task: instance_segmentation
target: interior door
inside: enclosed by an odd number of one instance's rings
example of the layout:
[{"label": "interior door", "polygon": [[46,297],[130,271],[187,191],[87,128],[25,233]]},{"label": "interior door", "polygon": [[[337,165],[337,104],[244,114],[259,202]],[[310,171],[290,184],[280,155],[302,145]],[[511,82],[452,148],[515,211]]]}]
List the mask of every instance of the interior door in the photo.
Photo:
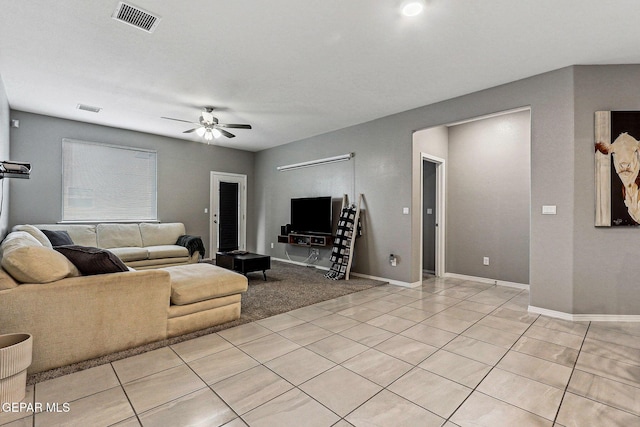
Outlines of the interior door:
[{"label": "interior door", "polygon": [[420,271],[421,276],[425,270],[439,277],[443,276],[445,272],[445,220],[446,216],[445,209],[445,160],[425,153],[421,153],[421,184],[422,188],[421,199],[422,210],[421,217],[423,233],[422,237]]},{"label": "interior door", "polygon": [[433,275],[436,271],[436,230],[438,225],[436,220],[437,210],[437,201],[436,194],[437,190],[436,181],[436,164],[423,158],[423,246],[423,271]]},{"label": "interior door", "polygon": [[238,249],[246,251],[246,175],[211,172],[211,189],[210,240],[212,258],[218,252],[224,252]]}]

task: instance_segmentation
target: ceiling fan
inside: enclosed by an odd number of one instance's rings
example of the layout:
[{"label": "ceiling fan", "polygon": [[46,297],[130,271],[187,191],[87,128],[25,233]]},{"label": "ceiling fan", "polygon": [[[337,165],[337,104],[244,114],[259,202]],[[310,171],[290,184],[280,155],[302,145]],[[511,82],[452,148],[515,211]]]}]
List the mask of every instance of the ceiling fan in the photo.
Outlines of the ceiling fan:
[{"label": "ceiling fan", "polygon": [[247,124],[231,124],[219,123],[218,119],[212,115],[214,108],[212,107],[205,107],[202,112],[197,122],[166,117],[160,117],[164,119],[188,123],[198,125],[197,127],[185,131],[182,133],[190,133],[195,132],[206,140],[209,141],[216,139],[224,135],[228,138],[232,138],[236,136],[223,128],[248,129],[252,129],[251,125]]}]

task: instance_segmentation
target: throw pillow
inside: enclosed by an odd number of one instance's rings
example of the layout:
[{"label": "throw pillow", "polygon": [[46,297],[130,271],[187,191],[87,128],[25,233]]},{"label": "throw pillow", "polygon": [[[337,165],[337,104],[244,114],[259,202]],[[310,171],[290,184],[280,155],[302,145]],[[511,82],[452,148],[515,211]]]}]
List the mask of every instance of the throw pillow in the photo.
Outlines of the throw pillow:
[{"label": "throw pillow", "polygon": [[74,243],[69,235],[67,231],[60,230],[60,231],[47,230],[43,229],[42,232],[44,233],[51,243],[52,247],[67,245],[73,245]]},{"label": "throw pillow", "polygon": [[70,263],[65,257],[50,248],[44,246],[30,234],[24,231],[17,231],[11,233],[5,238],[0,246],[0,252],[2,256],[1,264],[2,268],[18,282],[25,283],[49,283],[67,277],[71,272]]},{"label": "throw pillow", "polygon": [[125,272],[129,270],[119,258],[114,254],[107,250],[99,248],[74,245],[66,245],[53,248],[62,254],[74,264],[83,275],[92,275]]},{"label": "throw pillow", "polygon": [[12,231],[24,231],[30,234],[44,246],[49,248],[53,248],[52,247],[51,243],[45,234],[39,229],[32,225],[27,224],[23,225],[17,225],[13,227]]}]

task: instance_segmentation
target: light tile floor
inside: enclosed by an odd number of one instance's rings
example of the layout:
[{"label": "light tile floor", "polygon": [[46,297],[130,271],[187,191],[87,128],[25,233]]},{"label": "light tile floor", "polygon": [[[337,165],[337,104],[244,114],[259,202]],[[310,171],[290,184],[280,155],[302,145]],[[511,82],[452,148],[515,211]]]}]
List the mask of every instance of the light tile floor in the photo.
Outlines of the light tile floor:
[{"label": "light tile floor", "polygon": [[453,279],[431,279],[415,290],[386,285],[342,297],[252,323],[30,386],[24,403],[49,405],[49,410],[34,414],[27,410],[0,413],[0,426],[185,426],[373,426],[640,426],[640,323],[608,322],[570,322],[527,313],[528,291]]}]

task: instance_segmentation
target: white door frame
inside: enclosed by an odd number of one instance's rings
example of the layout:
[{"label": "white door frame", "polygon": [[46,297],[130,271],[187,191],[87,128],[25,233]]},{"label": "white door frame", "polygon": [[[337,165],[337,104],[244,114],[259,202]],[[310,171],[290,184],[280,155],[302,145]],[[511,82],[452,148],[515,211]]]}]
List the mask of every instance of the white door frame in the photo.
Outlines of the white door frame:
[{"label": "white door frame", "polygon": [[235,182],[239,184],[239,190],[240,194],[239,201],[239,237],[238,241],[240,250],[246,250],[246,222],[247,200],[247,175],[212,171],[210,173],[210,194],[209,223],[210,237],[209,241],[210,245],[210,258],[214,260],[218,245],[218,227],[217,227],[219,215],[219,182]]},{"label": "white door frame", "polygon": [[436,238],[435,273],[437,277],[443,277],[446,271],[445,268],[445,227],[446,211],[445,198],[446,192],[445,179],[446,175],[445,170],[445,160],[441,158],[422,152],[420,154],[420,201],[421,205],[420,226],[420,277],[422,277],[423,268],[424,236],[424,166],[423,162],[426,160],[436,165]]}]

